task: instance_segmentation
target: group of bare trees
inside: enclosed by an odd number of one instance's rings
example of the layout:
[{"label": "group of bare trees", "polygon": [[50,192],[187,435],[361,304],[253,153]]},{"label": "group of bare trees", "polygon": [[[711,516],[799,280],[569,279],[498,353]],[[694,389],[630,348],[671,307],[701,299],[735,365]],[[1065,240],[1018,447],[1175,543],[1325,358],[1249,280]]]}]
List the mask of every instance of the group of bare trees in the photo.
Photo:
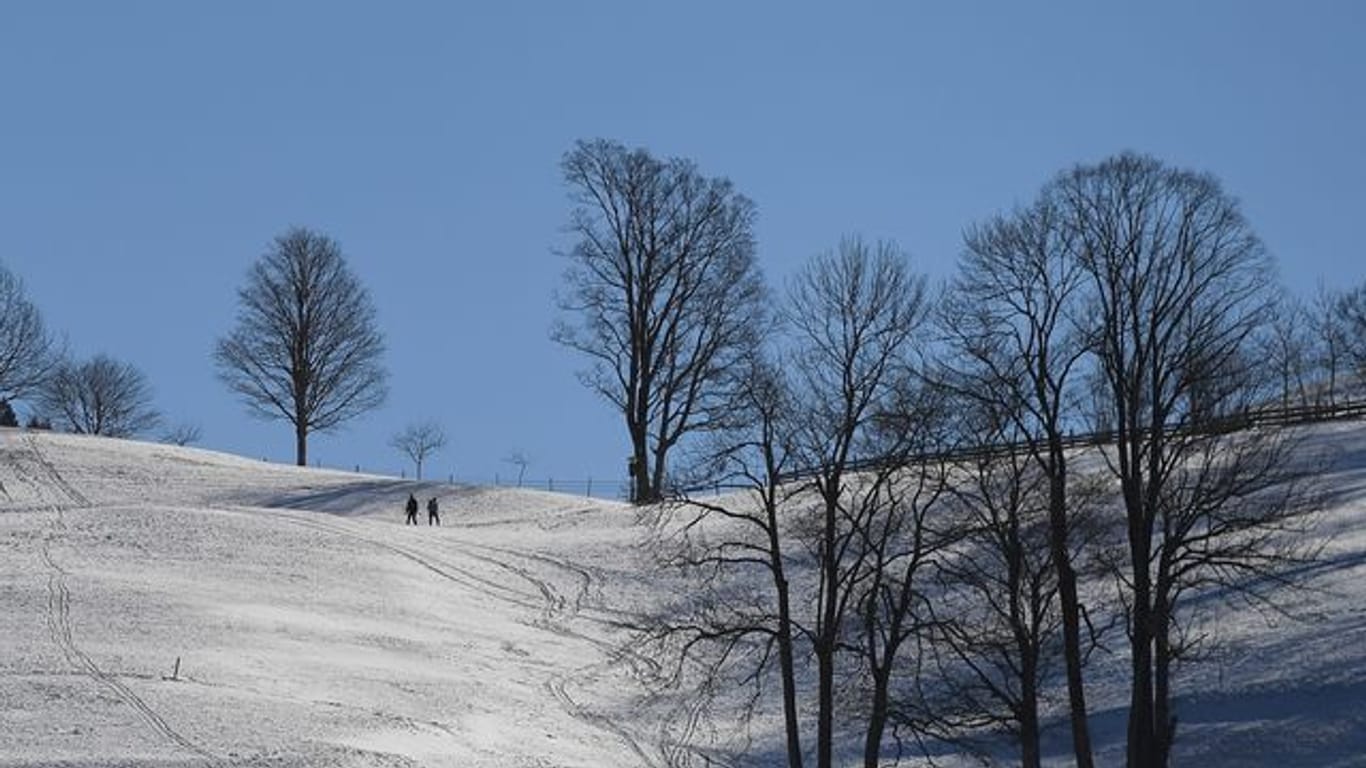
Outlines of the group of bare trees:
[{"label": "group of bare trees", "polygon": [[1366,333],[1366,285],[1343,289],[1321,286],[1308,301],[1286,293],[1277,305],[1275,318],[1263,346],[1263,356],[1273,367],[1282,407],[1306,407],[1331,409],[1349,402],[1366,400]]},{"label": "group of bare trees", "polygon": [[29,421],[36,426],[59,426],[78,433],[125,437],[150,430],[160,424],[161,416],[153,406],[151,388],[141,371],[130,364],[100,353],[87,360],[73,360],[49,331],[38,308],[27,296],[21,279],[0,265],[0,397],[8,409],[10,401],[29,401],[36,408]]},{"label": "group of bare trees", "polygon": [[[566,175],[578,195],[568,308],[585,323],[558,336],[598,362],[588,381],[624,413],[635,448],[654,460],[635,500],[672,499],[652,508],[661,555],[690,584],[641,628],[644,639],[676,662],[674,682],[692,681],[738,723],[780,722],[786,764],[832,766],[857,749],[870,768],[904,748],[938,739],[977,749],[1006,733],[1027,767],[1042,763],[1042,731],[1049,722],[1068,728],[1076,765],[1095,765],[1085,673],[1122,627],[1130,684],[1126,759],[1131,767],[1167,765],[1178,730],[1173,691],[1181,664],[1196,657],[1204,613],[1222,600],[1261,600],[1314,552],[1301,532],[1314,506],[1305,483],[1312,461],[1300,455],[1291,429],[1235,421],[1283,395],[1265,383],[1283,304],[1269,258],[1235,202],[1214,179],[1129,153],[1060,174],[1029,204],[967,230],[959,271],[941,296],[932,296],[894,245],[850,239],[807,265],[774,312],[764,312],[746,215],[723,216],[725,196],[703,209],[678,202],[679,188],[730,186],[660,177],[661,168],[695,169],[602,142],[580,145],[566,157]],[[681,233],[720,227],[733,235],[704,242],[732,250],[729,272],[688,271],[676,262],[698,256]],[[669,473],[743,489],[720,498],[690,497]],[[692,430],[687,471],[662,469],[666,451]],[[1356,293],[1331,298],[1335,327],[1353,323]],[[725,313],[684,311],[692,295],[740,303]],[[1355,335],[1333,331],[1346,361]],[[708,374],[697,378],[659,377],[686,368]],[[685,428],[677,419],[717,411]],[[733,697],[734,683],[749,683],[748,697]],[[712,358],[671,359],[682,350]],[[1101,436],[1079,447],[1080,432]]]},{"label": "group of bare trees", "polygon": [[[275,239],[272,249],[251,268],[246,285],[239,291],[240,311],[237,328],[218,343],[214,354],[222,379],[245,400],[254,415],[288,420],[294,426],[297,461],[305,464],[308,434],[329,429],[383,402],[385,373],[378,361],[384,347],[367,292],[347,266],[336,242],[323,235],[298,227]],[[102,353],[85,360],[73,359],[49,333],[36,306],[26,297],[21,280],[0,266],[0,402],[25,401],[34,405],[32,423],[84,434],[124,437],[146,434],[164,424],[162,415],[154,405],[151,384],[139,368]],[[190,423],[172,426],[161,439],[182,445],[199,440],[201,430]],[[440,446],[424,433],[416,446],[418,460]]]}]

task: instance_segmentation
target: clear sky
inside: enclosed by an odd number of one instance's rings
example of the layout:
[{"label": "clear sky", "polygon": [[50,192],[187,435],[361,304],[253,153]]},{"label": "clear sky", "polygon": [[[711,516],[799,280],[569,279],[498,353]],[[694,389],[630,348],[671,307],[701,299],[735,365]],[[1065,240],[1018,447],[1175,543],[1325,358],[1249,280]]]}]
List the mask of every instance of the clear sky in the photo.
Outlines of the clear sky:
[{"label": "clear sky", "polygon": [[334,236],[373,296],[387,340],[392,393],[385,407],[311,442],[310,456],[322,464],[397,472],[406,465],[387,440],[409,421],[435,419],[451,438],[428,472],[480,482],[516,472],[503,458],[519,450],[531,460],[528,477],[620,483],[628,450],[621,419],[575,380],[581,360],[549,341],[569,207],[557,162],[576,139],[600,136],[697,161],[706,174],[727,176],[758,205],[759,260],[773,284],[847,233],[897,240],[936,281],[950,274],[965,225],[1030,198],[1056,171],[1128,148],[1219,176],[1278,258],[1286,282],[1297,291],[1366,281],[1366,2],[900,2],[830,3],[729,2],[15,2],[0,3],[0,261],[24,279],[30,296],[79,356],[103,352],[142,368],[169,420],[200,425],[202,446],[285,462],[293,456],[288,425],[253,420],[214,376],[210,349],[234,324],[237,286],[274,236],[297,224]]}]

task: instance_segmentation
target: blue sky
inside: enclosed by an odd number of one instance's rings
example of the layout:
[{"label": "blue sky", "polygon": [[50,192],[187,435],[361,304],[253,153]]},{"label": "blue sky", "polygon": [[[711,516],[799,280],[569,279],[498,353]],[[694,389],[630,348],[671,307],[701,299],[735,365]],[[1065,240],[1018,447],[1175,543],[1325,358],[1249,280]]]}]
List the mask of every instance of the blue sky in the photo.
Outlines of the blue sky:
[{"label": "blue sky", "polygon": [[1366,2],[1198,2],[673,3],[11,2],[0,5],[0,261],[23,278],[31,297],[79,356],[104,352],[142,368],[169,420],[200,425],[202,446],[285,462],[293,449],[287,424],[252,420],[214,376],[209,350],[234,322],[236,288],[272,238],[295,224],[335,237],[372,293],[388,343],[392,388],[387,406],[311,443],[311,457],[322,464],[397,472],[404,464],[387,439],[407,422],[434,418],[452,439],[428,472],[481,481],[516,471],[502,459],[515,450],[531,458],[528,476],[620,483],[628,447],[621,420],[575,380],[581,361],[549,341],[569,208],[557,161],[576,139],[600,136],[695,160],[707,174],[726,176],[757,203],[760,263],[774,284],[846,233],[897,240],[934,280],[950,274],[965,225],[1030,198],[1054,173],[1128,148],[1219,176],[1278,258],[1285,281],[1296,291],[1366,281],[1360,229],[1366,209]]}]

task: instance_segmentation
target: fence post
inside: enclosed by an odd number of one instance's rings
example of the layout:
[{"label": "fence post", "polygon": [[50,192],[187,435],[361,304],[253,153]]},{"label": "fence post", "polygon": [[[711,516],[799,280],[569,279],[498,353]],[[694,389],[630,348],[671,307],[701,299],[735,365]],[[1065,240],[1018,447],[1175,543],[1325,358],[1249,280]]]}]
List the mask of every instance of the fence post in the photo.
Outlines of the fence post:
[{"label": "fence post", "polygon": [[591,476],[587,479],[587,487],[586,496],[591,497],[592,495],[592,484],[593,482]]}]

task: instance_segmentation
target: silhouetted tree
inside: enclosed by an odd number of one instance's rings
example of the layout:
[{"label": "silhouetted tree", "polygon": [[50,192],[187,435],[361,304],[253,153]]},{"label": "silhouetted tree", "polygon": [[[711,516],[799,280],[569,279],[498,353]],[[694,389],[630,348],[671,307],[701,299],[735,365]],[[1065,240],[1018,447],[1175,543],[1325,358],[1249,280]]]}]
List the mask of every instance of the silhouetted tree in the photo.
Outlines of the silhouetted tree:
[{"label": "silhouetted tree", "polygon": [[160,415],[152,405],[152,390],[144,375],[133,365],[117,361],[105,355],[97,355],[87,361],[78,363],[69,361],[60,362],[44,381],[36,395],[37,406],[52,420],[76,433],[120,437],[130,437],[154,428],[160,423]]},{"label": "silhouetted tree", "polygon": [[505,462],[511,464],[517,468],[517,487],[521,487],[523,483],[526,470],[531,462],[530,458],[523,452],[519,450],[515,450],[502,460]]},{"label": "silhouetted tree", "polygon": [[560,308],[576,320],[561,322],[553,332],[554,340],[589,357],[594,363],[580,378],[623,414],[631,446],[634,502],[645,503],[662,499],[668,478],[670,453],[687,435],[714,429],[725,423],[734,383],[728,372],[749,350],[762,314],[763,288],[754,256],[754,206],[725,179],[704,177],[690,160],[658,160],[643,149],[630,150],[613,141],[579,141],[560,164],[574,204],[570,229],[577,239],[570,252]]},{"label": "silhouetted tree", "polygon": [[1298,528],[1312,508],[1300,495],[1304,464],[1295,462],[1287,433],[1271,426],[1235,433],[1216,428],[1219,420],[1246,409],[1263,376],[1250,347],[1273,317],[1276,295],[1269,257],[1233,200],[1213,177],[1167,167],[1148,157],[1126,154],[1061,175],[1051,186],[1075,235],[1074,252],[1089,282],[1090,336],[1098,363],[1098,404],[1114,427],[1114,441],[1101,447],[1122,499],[1128,541],[1115,554],[1115,576],[1127,614],[1132,679],[1128,727],[1128,766],[1150,768],[1167,765],[1177,723],[1171,692],[1175,664],[1189,651],[1184,632],[1192,617],[1184,600],[1200,589],[1222,589],[1218,594],[1246,594],[1272,582],[1309,555]]},{"label": "silhouetted tree", "polygon": [[[879,555],[868,539],[901,504],[892,485],[913,431],[885,429],[887,416],[902,410],[925,341],[917,337],[930,307],[923,278],[912,273],[901,250],[887,242],[871,246],[856,238],[843,241],[837,252],[814,259],[793,281],[783,318],[792,331],[797,455],[800,465],[811,470],[808,483],[818,500],[811,518],[809,548],[814,557],[819,580],[814,597],[815,613],[809,631],[817,669],[816,740],[815,758],[818,768],[833,766],[840,659],[866,594],[862,589],[870,560]],[[872,712],[883,692],[873,691],[866,731],[868,749],[882,738],[875,731],[886,721]],[[894,665],[900,642],[883,648],[881,657],[870,657],[869,675],[884,665]]]},{"label": "silhouetted tree", "polygon": [[1347,371],[1350,354],[1346,324],[1339,309],[1343,294],[1319,284],[1308,310],[1309,329],[1313,339],[1311,361],[1313,370],[1321,380],[1315,399],[1317,405],[1334,406],[1338,401],[1343,378]]},{"label": "silhouetted tree", "polygon": [[1282,294],[1276,306],[1274,314],[1260,340],[1259,356],[1271,366],[1275,373],[1276,387],[1273,393],[1282,408],[1310,403],[1313,398],[1308,378],[1312,370],[1315,341],[1310,313],[1299,300],[1288,294]]},{"label": "silhouetted tree", "polygon": [[423,464],[426,458],[446,445],[447,439],[443,429],[437,423],[428,421],[409,425],[391,438],[390,445],[409,457],[415,464],[415,478],[421,481]]},{"label": "silhouetted tree", "polygon": [[0,398],[8,400],[22,399],[36,389],[60,358],[54,349],[54,342],[46,330],[39,311],[26,297],[21,279],[0,264]]},{"label": "silhouetted tree", "polygon": [[[1020,747],[1020,766],[1038,768],[1042,758],[1041,735],[1047,700],[1044,689],[1048,674],[1062,656],[1062,625],[1057,596],[1058,577],[1051,556],[1047,473],[1027,451],[1006,450],[987,452],[966,465],[952,492],[969,525],[961,556],[945,560],[939,567],[944,586],[937,610],[945,618],[938,628],[949,658],[939,671],[954,695],[945,713],[949,732],[999,729],[1009,733]],[[1010,427],[983,435],[997,440],[1010,436]]]},{"label": "silhouetted tree", "polygon": [[921,581],[930,558],[946,539],[929,521],[944,486],[944,466],[908,460],[938,439],[928,415],[936,410],[916,385],[916,369],[927,340],[920,335],[929,306],[923,278],[911,273],[904,256],[893,244],[848,239],[834,252],[812,260],[793,283],[781,321],[786,332],[774,346],[788,351],[777,363],[753,355],[739,369],[735,419],[709,443],[715,475],[746,490],[720,499],[686,498],[660,509],[667,561],[695,575],[695,584],[657,616],[650,636],[700,665],[703,691],[727,691],[746,681],[756,687],[748,709],[777,707],[761,696],[775,676],[780,694],[787,764],[800,767],[808,754],[820,768],[833,765],[837,732],[853,732],[863,741],[864,765],[878,765],[885,744],[911,726],[903,683],[912,676],[926,617]]},{"label": "silhouetted tree", "polygon": [[338,244],[327,236],[302,228],[295,228],[276,238],[271,249],[252,266],[240,291],[237,327],[217,344],[213,354],[220,378],[245,401],[251,414],[268,419],[284,419],[294,426],[297,465],[307,464],[307,440],[310,433],[329,430],[381,404],[387,395],[386,372],[381,363],[384,344],[368,292],[348,267]]},{"label": "silhouetted tree", "polygon": [[1340,294],[1336,302],[1336,312],[1340,329],[1340,337],[1356,378],[1357,387],[1366,377],[1366,285],[1361,285]]},{"label": "silhouetted tree", "polygon": [[[1075,544],[1069,505],[1067,436],[1075,421],[1078,375],[1086,349],[1084,333],[1076,329],[1085,275],[1071,253],[1074,236],[1057,202],[1044,193],[1033,205],[968,230],[958,274],[943,308],[941,324],[946,330],[954,360],[948,382],[975,411],[987,416],[992,428],[982,439],[1000,439],[1003,434],[1020,441],[1022,450],[1042,473],[1047,493],[1049,558],[1057,576],[1057,598],[1061,615],[1074,757],[1080,768],[1093,765],[1083,673],[1082,613],[1073,558]],[[1026,747],[1037,738],[1025,723]]]}]

